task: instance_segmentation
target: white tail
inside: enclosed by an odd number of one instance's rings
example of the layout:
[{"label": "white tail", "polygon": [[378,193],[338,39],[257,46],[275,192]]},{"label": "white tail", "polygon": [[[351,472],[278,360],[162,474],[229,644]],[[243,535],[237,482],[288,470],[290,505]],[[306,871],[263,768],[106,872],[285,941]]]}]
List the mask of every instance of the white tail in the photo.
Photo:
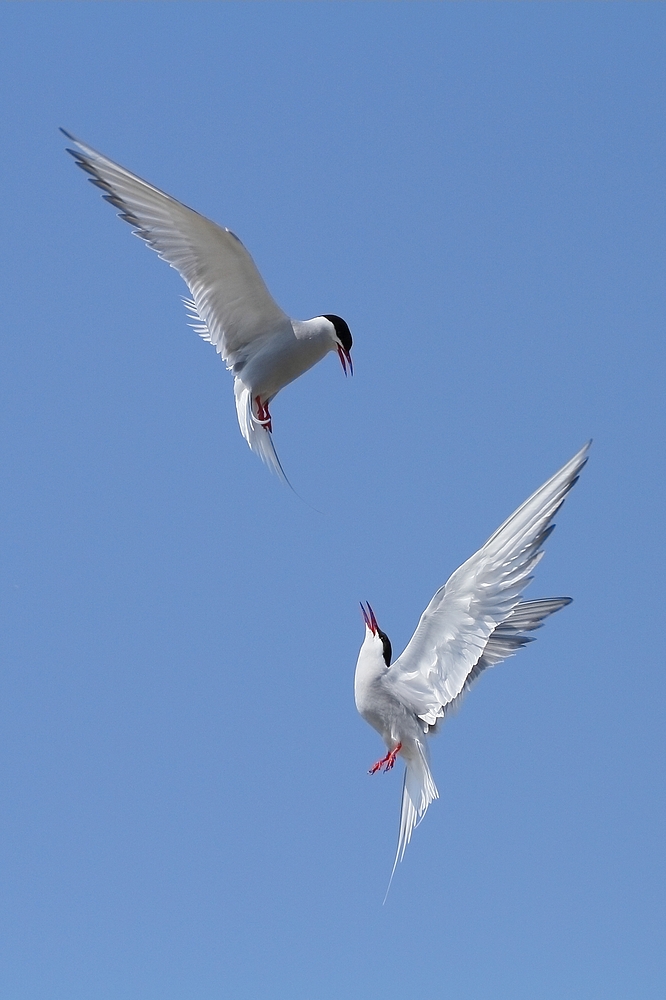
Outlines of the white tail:
[{"label": "white tail", "polygon": [[250,447],[279,478],[289,485],[274,447],[271,433],[267,430],[253,413],[251,392],[238,376],[234,379],[234,390],[238,421],[242,435]]},{"label": "white tail", "polygon": [[419,741],[415,741],[407,757],[404,752],[406,767],[404,777],[398,841],[395,859],[384,902],[385,903],[397,865],[403,859],[406,848],[410,841],[413,831],[422,820],[429,806],[439,795],[430,771],[426,746]]}]

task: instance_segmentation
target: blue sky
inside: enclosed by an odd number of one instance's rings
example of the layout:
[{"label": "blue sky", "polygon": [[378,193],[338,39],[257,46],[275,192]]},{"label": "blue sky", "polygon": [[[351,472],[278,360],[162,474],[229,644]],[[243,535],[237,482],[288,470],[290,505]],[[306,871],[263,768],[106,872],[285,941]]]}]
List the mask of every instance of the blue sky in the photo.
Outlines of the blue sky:
[{"label": "blue sky", "polygon": [[[0,451],[3,474],[0,602],[4,651],[0,700],[0,982],[10,1000],[174,1000],[266,997],[293,1000],[399,1000],[415,991],[457,1000],[575,1000],[664,997],[665,886],[663,576],[664,445],[665,5],[609,3],[15,4],[0,9],[5,154],[1,164],[4,241]],[[399,653],[434,591],[525,497],[593,436],[592,460],[563,508],[529,596],[573,596],[528,649],[485,676],[431,748],[440,796],[416,834],[382,908],[397,832],[401,770],[370,779],[366,769],[383,752],[379,738],[355,713],[351,681],[363,631],[358,601],[369,600]],[[353,330],[356,376],[345,381],[334,354],[281,394],[272,406],[276,445],[302,502],[268,474],[237,432],[230,378],[212,349],[188,330],[179,276],[141,245],[65,155],[60,125],[241,236],[281,306],[297,317],[338,312]]]}]

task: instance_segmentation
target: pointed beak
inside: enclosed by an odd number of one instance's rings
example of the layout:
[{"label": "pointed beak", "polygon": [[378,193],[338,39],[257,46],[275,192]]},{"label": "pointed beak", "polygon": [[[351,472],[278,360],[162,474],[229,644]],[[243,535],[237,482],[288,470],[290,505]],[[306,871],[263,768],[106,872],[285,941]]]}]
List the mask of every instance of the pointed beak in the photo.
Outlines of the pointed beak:
[{"label": "pointed beak", "polygon": [[367,601],[366,603],[367,607],[367,611],[362,602],[360,604],[365,625],[375,636],[378,631],[378,625],[373,610]]},{"label": "pointed beak", "polygon": [[337,350],[345,376],[348,374],[347,369],[347,364],[349,367],[349,374],[353,376],[353,365],[350,353],[340,344],[337,345]]}]

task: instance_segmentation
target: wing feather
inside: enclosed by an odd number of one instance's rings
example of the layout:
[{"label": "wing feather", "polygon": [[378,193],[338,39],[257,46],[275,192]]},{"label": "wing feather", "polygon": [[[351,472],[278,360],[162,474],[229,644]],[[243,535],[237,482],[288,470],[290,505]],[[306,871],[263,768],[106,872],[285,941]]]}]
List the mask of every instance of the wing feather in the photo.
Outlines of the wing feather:
[{"label": "wing feather", "polygon": [[447,582],[435,595],[421,617],[416,630],[405,650],[385,674],[385,683],[399,699],[427,724],[432,725],[461,694],[466,684],[487,667],[509,655],[531,638],[521,634],[539,626],[545,617],[564,605],[556,599],[547,603],[551,610],[537,608],[543,602],[524,602],[521,609],[521,593],[532,578],[532,572],[544,554],[542,546],[554,527],[552,521],[587,460],[589,442],[564,466],[517,509],[473,556],[454,572]]},{"label": "wing feather", "polygon": [[541,627],[547,617],[571,603],[572,598],[561,598],[545,599],[529,602],[520,602],[509,615],[490,635],[483,653],[468,675],[460,693],[450,704],[444,707],[444,713],[457,709],[462,698],[484,670],[497,664],[515,653],[526,644],[534,641],[535,637],[524,634]]},{"label": "wing feather", "polygon": [[196,331],[213,345],[230,366],[243,358],[243,348],[289,324],[289,318],[274,301],[251,257],[241,242],[230,230],[222,228],[80,141],[66,131],[61,130],[78,148],[68,150],[93,183],[104,192],[103,197],[119,210],[120,217],[134,227],[134,232],[181,274],[189,287],[199,325]]}]

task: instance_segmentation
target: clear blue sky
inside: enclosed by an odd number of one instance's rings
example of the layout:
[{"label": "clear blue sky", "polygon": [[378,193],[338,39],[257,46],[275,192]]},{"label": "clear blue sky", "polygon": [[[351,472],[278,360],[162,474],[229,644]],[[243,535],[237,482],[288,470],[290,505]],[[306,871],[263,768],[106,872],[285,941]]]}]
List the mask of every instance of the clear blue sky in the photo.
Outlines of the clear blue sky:
[{"label": "clear blue sky", "polygon": [[[351,3],[13,3],[0,9],[0,80],[3,97],[1,434],[2,506],[0,753],[0,993],[9,1000],[402,1000],[411,994],[455,1000],[661,1000],[665,994],[664,622],[665,4]],[[418,830],[382,908],[397,832],[401,770],[370,779],[366,769],[383,752],[379,738],[355,713],[351,681],[363,631],[358,602],[369,599],[399,653],[433,592],[518,504],[592,436],[592,460],[562,511],[529,595],[574,597],[523,653],[487,674],[431,748],[441,797]],[[135,239],[65,154],[60,125],[241,236],[282,307],[297,317],[338,312],[353,329],[356,376],[345,381],[334,354],[278,397],[273,406],[276,445],[295,488],[318,513],[273,479],[243,443],[236,424],[230,378],[212,349],[188,330],[179,277]]]}]

